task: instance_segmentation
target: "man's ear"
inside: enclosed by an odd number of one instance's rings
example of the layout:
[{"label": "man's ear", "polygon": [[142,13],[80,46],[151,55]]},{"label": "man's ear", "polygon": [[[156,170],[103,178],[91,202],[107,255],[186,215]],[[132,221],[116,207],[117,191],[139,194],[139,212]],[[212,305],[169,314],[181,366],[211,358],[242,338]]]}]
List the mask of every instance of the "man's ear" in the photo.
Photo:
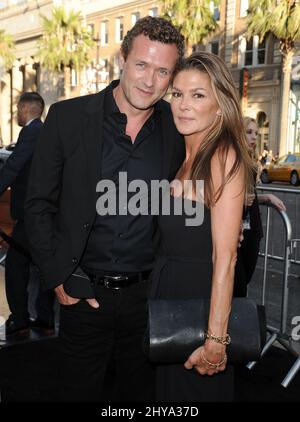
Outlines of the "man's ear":
[{"label": "man's ear", "polygon": [[121,52],[120,57],[120,69],[123,70],[125,62],[125,60],[123,55]]}]

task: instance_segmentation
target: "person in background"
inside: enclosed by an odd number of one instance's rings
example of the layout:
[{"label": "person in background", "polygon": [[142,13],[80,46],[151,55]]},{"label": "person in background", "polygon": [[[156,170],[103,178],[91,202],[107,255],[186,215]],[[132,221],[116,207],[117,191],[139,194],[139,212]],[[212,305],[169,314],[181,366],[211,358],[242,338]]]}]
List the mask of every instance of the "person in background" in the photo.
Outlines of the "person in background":
[{"label": "person in background", "polygon": [[43,124],[41,118],[44,108],[44,101],[38,92],[26,92],[21,95],[17,105],[17,117],[18,125],[22,127],[16,144],[13,151],[0,171],[0,196],[9,187],[11,187],[11,216],[16,222],[13,229],[12,239],[15,245],[10,246],[5,260],[5,284],[7,300],[11,314],[6,322],[6,335],[29,333],[30,324],[34,327],[52,331],[54,327],[54,316],[53,309],[54,297],[53,292],[44,293],[39,290],[36,303],[37,320],[30,321],[28,307],[28,294],[27,290],[30,277],[31,257],[29,253],[28,238],[25,232],[24,219],[24,206],[30,169],[33,152]]},{"label": "person in background", "polygon": [[[257,194],[255,188],[254,193],[247,194],[246,205],[243,218],[244,222],[244,232],[243,230],[244,239],[241,243],[238,253],[235,275],[234,296],[239,297],[245,297],[247,294],[247,287],[253,275],[258,258],[260,242],[263,235],[263,231],[259,208],[259,203],[270,202],[280,210],[286,211],[284,203],[276,196],[272,194]],[[248,117],[244,117],[244,125],[250,154],[256,167],[255,173],[253,176],[253,187],[256,187],[256,183],[259,178],[259,170],[256,152],[258,129],[255,119]]]}]

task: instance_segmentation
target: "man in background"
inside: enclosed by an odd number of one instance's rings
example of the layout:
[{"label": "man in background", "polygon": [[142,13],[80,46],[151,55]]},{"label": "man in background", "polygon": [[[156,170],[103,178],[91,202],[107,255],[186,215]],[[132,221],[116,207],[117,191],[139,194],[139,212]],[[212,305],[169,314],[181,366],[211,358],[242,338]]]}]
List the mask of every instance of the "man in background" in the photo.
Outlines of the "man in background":
[{"label": "man in background", "polygon": [[[6,322],[6,335],[29,332],[29,328],[30,322],[28,308],[28,294],[27,289],[30,276],[31,257],[28,251],[28,242],[24,226],[24,206],[32,156],[41,129],[43,125],[41,118],[44,108],[44,99],[36,92],[26,92],[21,95],[17,105],[17,117],[18,125],[22,127],[15,148],[0,171],[0,195],[2,195],[8,187],[11,187],[11,216],[16,222],[12,233],[13,242],[8,251],[5,266],[5,283],[7,300],[11,314]],[[53,304],[54,296],[52,292],[39,294],[37,301],[37,320],[32,323],[33,326],[53,330]]]}]

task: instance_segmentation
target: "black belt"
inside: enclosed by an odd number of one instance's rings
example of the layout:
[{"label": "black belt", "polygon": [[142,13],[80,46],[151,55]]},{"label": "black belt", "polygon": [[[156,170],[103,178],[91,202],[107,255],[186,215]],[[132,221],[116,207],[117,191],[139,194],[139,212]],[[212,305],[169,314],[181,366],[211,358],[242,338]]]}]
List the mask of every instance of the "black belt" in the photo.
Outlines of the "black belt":
[{"label": "black belt", "polygon": [[93,285],[100,285],[106,288],[114,289],[118,289],[123,288],[142,281],[148,279],[151,272],[151,270],[146,271],[132,274],[88,274],[88,275]]}]

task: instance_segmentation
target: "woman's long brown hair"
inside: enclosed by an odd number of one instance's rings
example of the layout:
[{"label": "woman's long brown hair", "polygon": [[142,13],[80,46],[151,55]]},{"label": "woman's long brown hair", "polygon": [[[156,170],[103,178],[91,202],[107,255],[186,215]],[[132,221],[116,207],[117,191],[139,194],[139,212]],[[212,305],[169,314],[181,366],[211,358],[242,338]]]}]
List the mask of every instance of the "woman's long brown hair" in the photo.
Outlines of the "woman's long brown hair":
[{"label": "woman's long brown hair", "polygon": [[[219,107],[221,111],[221,115],[216,119],[209,132],[201,143],[198,150],[193,163],[190,176],[192,180],[194,188],[197,180],[204,180],[204,202],[209,207],[213,206],[219,199],[223,191],[225,186],[235,175],[241,166],[243,166],[244,174],[245,191],[249,193],[252,189],[252,181],[253,163],[249,155],[244,126],[243,119],[233,80],[231,75],[225,63],[217,56],[211,53],[205,52],[196,52],[184,60],[179,68],[175,73],[174,77],[180,72],[186,70],[196,70],[207,73],[210,78],[212,89]],[[211,168],[211,162],[212,158],[217,151],[220,162],[222,175],[222,183],[216,192],[213,187]],[[225,174],[226,162],[230,146],[235,150],[235,161],[227,175]]]}]

